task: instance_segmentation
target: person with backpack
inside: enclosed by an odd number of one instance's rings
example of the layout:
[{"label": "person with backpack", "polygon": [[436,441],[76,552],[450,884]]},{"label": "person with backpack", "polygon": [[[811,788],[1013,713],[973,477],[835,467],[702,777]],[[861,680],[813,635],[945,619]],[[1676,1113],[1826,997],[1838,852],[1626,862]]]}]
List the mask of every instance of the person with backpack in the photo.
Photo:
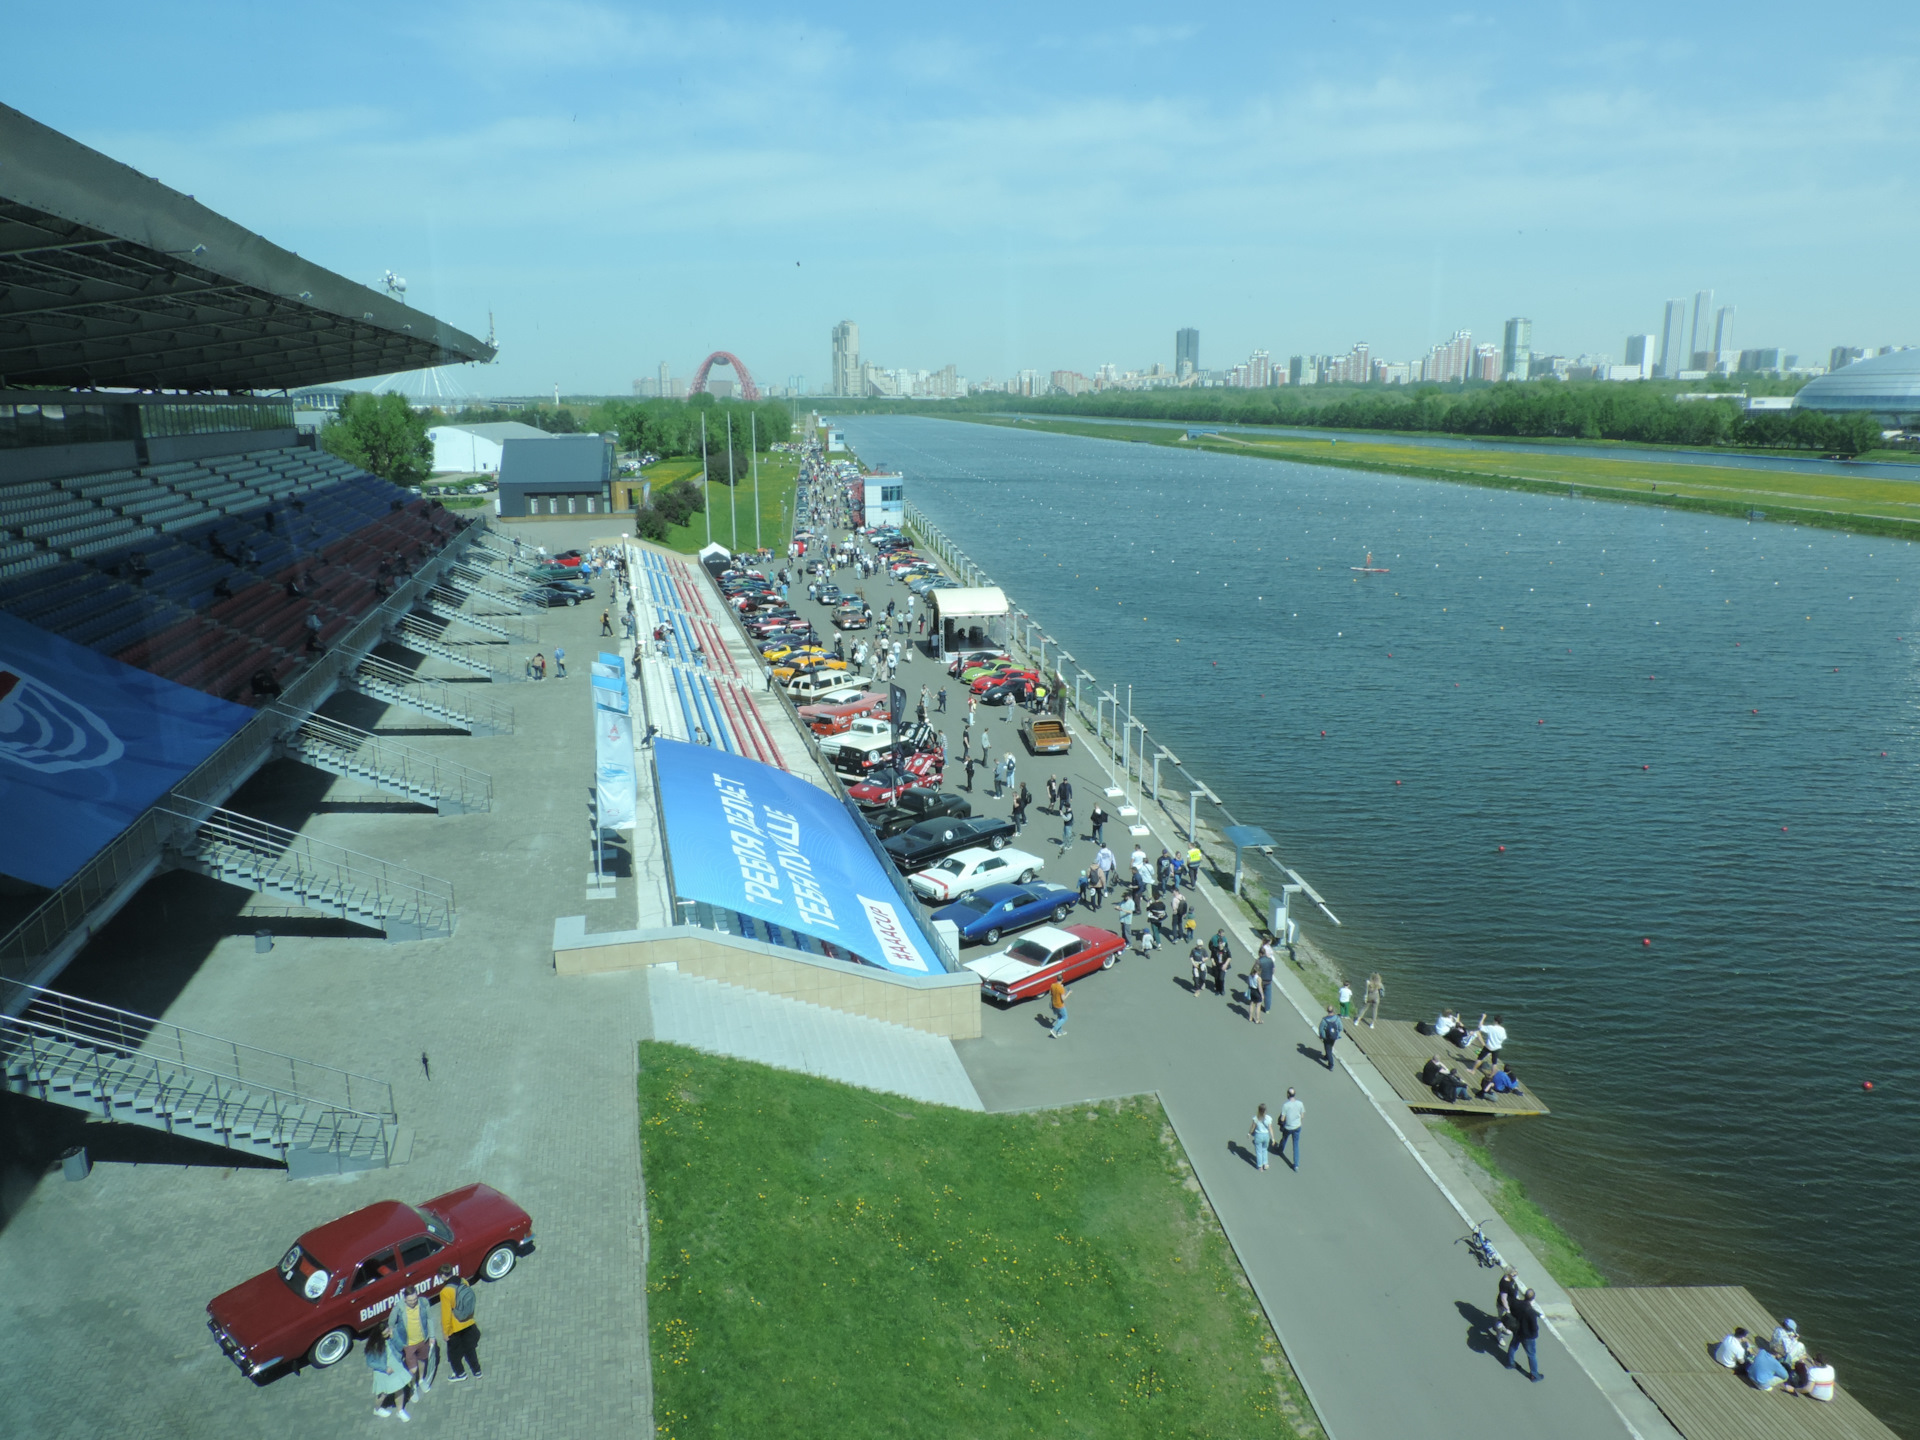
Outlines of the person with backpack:
[{"label": "person with backpack", "polygon": [[1335,1007],[1329,1005],[1325,1016],[1317,1027],[1317,1033],[1323,1044],[1326,1065],[1330,1072],[1334,1069],[1334,1047],[1342,1033],[1341,1023]]},{"label": "person with backpack", "polygon": [[477,1345],[481,1334],[476,1322],[477,1296],[473,1288],[462,1279],[455,1266],[443,1266],[439,1274],[441,1288],[438,1295],[451,1381],[467,1380],[469,1368],[473,1378],[480,1378],[482,1371],[477,1355]]}]

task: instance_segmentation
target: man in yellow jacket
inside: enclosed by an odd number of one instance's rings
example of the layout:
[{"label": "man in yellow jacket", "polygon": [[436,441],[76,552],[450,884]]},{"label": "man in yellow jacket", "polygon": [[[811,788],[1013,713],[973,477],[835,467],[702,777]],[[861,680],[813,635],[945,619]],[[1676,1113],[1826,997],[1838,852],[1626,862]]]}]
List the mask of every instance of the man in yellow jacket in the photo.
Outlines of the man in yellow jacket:
[{"label": "man in yellow jacket", "polygon": [[452,1381],[467,1380],[469,1367],[473,1378],[479,1378],[483,1373],[476,1353],[480,1332],[476,1322],[477,1296],[453,1266],[445,1266],[440,1273],[441,1288],[438,1294],[441,1323],[446,1339],[446,1352]]}]

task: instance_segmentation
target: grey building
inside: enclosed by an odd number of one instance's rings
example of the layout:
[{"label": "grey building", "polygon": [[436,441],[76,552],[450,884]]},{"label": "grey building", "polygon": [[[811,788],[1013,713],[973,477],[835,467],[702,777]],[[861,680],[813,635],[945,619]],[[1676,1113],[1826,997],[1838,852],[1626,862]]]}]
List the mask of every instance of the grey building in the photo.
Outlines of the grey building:
[{"label": "grey building", "polygon": [[1655,374],[1665,378],[1675,378],[1687,365],[1688,359],[1685,334],[1686,302],[1677,298],[1666,302]]},{"label": "grey building", "polygon": [[499,514],[504,518],[610,513],[614,437],[589,434],[585,435],[553,435],[541,440],[510,438],[502,442],[499,478]]},{"label": "grey building", "polygon": [[1710,290],[1699,290],[1694,297],[1689,355],[1692,362],[1690,368],[1703,370],[1712,368],[1711,352],[1709,348],[1714,291]]},{"label": "grey building", "polygon": [[1197,328],[1180,328],[1176,333],[1175,373],[1177,378],[1185,379],[1199,372],[1199,333]]},{"label": "grey building", "polygon": [[1514,317],[1505,322],[1502,355],[1502,378],[1509,380],[1524,381],[1529,378],[1531,355],[1531,321],[1523,317]]},{"label": "grey building", "polygon": [[1811,380],[1795,397],[1798,408],[1833,413],[1863,412],[1874,416],[1886,427],[1920,430],[1920,347],[1856,360],[1833,373]]},{"label": "grey building", "polygon": [[844,396],[859,395],[863,393],[861,372],[859,330],[856,322],[845,320],[836,325],[832,332],[831,394]]}]

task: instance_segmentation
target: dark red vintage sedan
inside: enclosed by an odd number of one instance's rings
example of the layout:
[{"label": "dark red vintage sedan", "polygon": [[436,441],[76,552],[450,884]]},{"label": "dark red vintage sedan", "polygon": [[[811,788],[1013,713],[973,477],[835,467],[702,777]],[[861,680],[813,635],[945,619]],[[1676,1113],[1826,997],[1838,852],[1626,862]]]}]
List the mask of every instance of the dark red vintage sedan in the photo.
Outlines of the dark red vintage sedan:
[{"label": "dark red vintage sedan", "polygon": [[429,1292],[441,1267],[453,1264],[465,1278],[504,1279],[532,1239],[530,1215],[499,1191],[475,1183],[414,1206],[391,1200],[378,1202],[309,1231],[290,1248],[277,1265],[208,1302],[209,1327],[224,1353],[248,1376],[258,1378],[275,1368],[307,1360],[319,1368],[335,1364],[349,1353],[355,1338],[371,1332],[406,1290]]}]

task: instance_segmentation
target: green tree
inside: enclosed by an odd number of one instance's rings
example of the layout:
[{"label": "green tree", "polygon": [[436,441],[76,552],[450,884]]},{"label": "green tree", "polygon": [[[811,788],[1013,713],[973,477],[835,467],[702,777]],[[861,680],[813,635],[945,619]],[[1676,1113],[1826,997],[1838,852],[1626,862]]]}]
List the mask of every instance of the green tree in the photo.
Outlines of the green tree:
[{"label": "green tree", "polygon": [[382,394],[354,393],[346,397],[337,418],[322,430],[320,440],[325,450],[397,486],[417,486],[431,473],[433,446],[427,435],[429,416],[413,411],[403,396],[395,393]]}]

